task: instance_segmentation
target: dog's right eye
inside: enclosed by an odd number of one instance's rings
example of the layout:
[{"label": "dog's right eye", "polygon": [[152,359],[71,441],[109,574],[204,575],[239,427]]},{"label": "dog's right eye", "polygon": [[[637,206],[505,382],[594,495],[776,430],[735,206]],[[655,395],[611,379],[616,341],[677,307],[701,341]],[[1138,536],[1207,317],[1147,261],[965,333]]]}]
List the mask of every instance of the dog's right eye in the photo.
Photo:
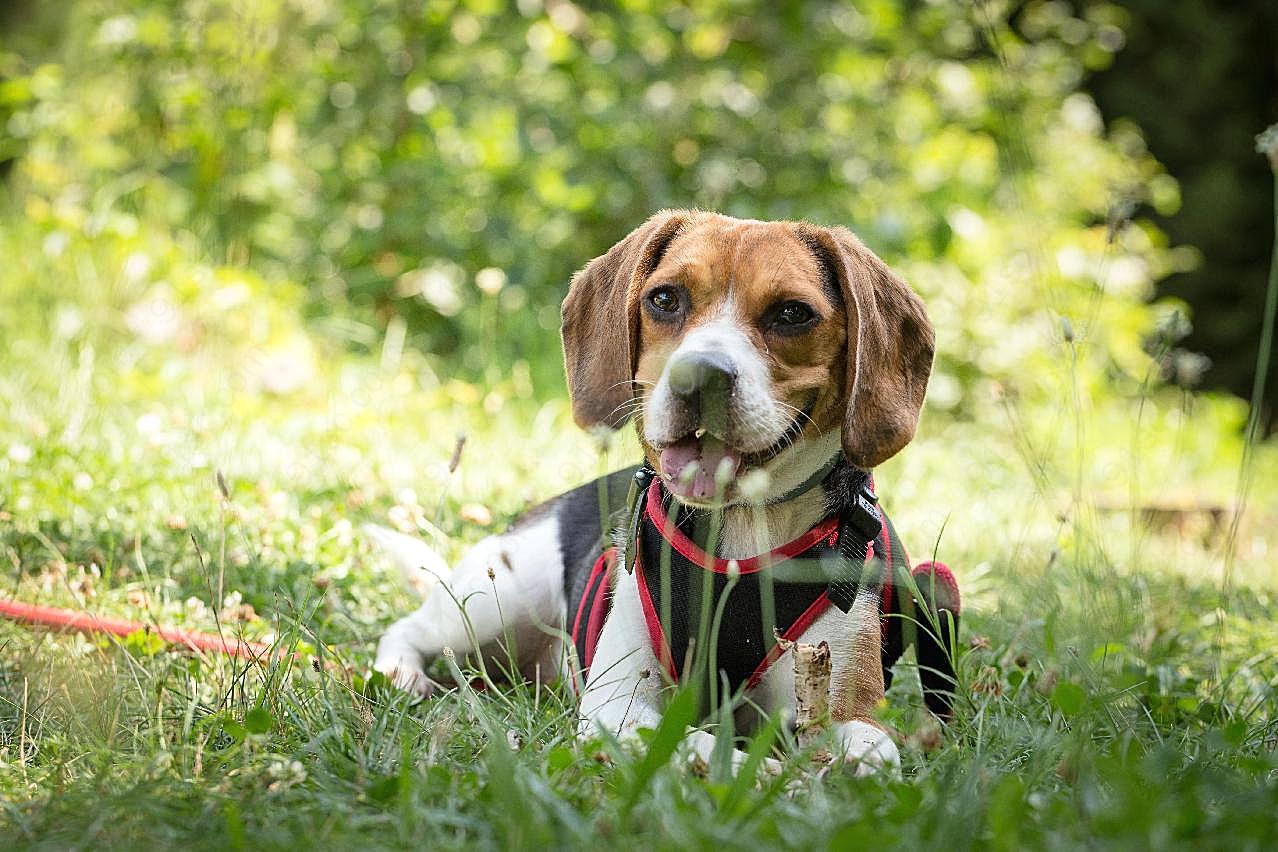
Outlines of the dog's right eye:
[{"label": "dog's right eye", "polygon": [[679,296],[671,287],[660,287],[653,290],[647,297],[648,304],[657,311],[663,313],[675,313],[679,311],[681,304]]}]

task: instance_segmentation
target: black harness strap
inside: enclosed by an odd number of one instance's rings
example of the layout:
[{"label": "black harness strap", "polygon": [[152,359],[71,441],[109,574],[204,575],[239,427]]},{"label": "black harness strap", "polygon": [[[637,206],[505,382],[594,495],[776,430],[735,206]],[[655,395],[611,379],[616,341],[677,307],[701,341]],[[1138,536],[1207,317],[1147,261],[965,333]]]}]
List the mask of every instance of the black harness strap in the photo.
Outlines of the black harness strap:
[{"label": "black harness strap", "polygon": [[[954,681],[953,661],[958,622],[958,591],[946,567],[925,562],[912,573],[904,548],[878,503],[869,474],[852,468],[840,459],[809,487],[828,483],[844,505],[841,511],[789,545],[752,560],[724,561],[702,551],[707,513],[676,506],[647,464],[636,470],[629,497],[628,524],[617,541],[617,562],[637,575],[654,650],[674,679],[681,680],[694,655],[697,634],[713,635],[714,671],[727,681],[730,692],[753,685],[779,653],[777,634],[795,638],[830,605],[848,613],[860,588],[878,589],[883,623],[882,662],[886,684],[891,684],[891,668],[909,645],[917,648],[925,698],[932,712],[948,716]],[[583,593],[574,610],[573,638],[580,661],[588,668],[610,599],[602,558],[581,585]],[[944,594],[935,593],[934,575],[945,580]],[[702,612],[709,611],[711,622],[702,630]],[[716,616],[720,617],[717,634],[712,630]]]},{"label": "black harness strap", "polygon": [[[636,543],[634,569],[650,604],[649,628],[658,656],[669,655],[664,661],[673,679],[681,679],[696,651],[696,636],[717,636],[710,646],[715,671],[726,677],[730,690],[755,683],[778,653],[777,635],[795,639],[830,605],[849,611],[862,584],[880,585],[885,572],[876,559],[892,549],[867,473],[857,471],[855,497],[837,519],[827,520],[796,541],[763,556],[740,561],[721,560],[700,550],[698,525],[706,513],[674,507],[671,499],[650,471],[639,473],[633,532],[627,539]],[[709,626],[701,623],[707,614],[713,620]],[[711,628],[717,622],[717,635]]]},{"label": "black harness strap", "polygon": [[[840,547],[844,562],[849,568],[848,576],[836,579],[830,583],[829,596],[831,603],[846,613],[850,611],[857,593],[860,581],[867,580],[876,585],[882,585],[884,572],[871,569],[868,557],[870,545],[887,530],[868,474],[863,474],[851,502],[841,513]],[[857,577],[849,573],[858,566],[865,566],[864,576]]]},{"label": "black harness strap", "polygon": [[[885,532],[886,526],[868,473],[858,470],[859,482],[851,502],[840,515],[841,525],[838,538],[842,555],[849,569],[829,583],[829,601],[844,612],[850,611],[859,586],[860,574],[855,568],[865,565],[871,544]],[[634,561],[629,549],[640,533],[648,489],[656,478],[655,471],[645,463],[635,472],[630,494],[630,520],[619,551],[620,562],[629,571],[634,571]],[[827,480],[844,464],[839,457],[822,468],[798,489],[787,492],[787,496],[805,492]],[[875,572],[876,578],[882,583],[882,572]]]},{"label": "black harness strap", "polygon": [[[660,657],[664,651],[674,679],[682,680],[698,650],[694,641],[703,633],[710,638],[715,670],[726,676],[731,691],[756,680],[776,643],[776,632],[788,633],[809,614],[824,610],[828,584],[819,577],[815,582],[773,582],[772,570],[780,564],[735,574],[698,565],[670,544],[655,520],[645,512],[641,521],[636,572],[648,597],[657,623],[649,622],[650,633],[666,647],[655,649]],[[829,534],[787,561],[838,563],[837,527],[831,526]],[[677,516],[665,515],[680,532],[691,537],[696,520],[692,512],[680,512]],[[708,612],[712,624],[702,624],[703,612]],[[715,619],[719,619],[717,636],[710,630]]]}]

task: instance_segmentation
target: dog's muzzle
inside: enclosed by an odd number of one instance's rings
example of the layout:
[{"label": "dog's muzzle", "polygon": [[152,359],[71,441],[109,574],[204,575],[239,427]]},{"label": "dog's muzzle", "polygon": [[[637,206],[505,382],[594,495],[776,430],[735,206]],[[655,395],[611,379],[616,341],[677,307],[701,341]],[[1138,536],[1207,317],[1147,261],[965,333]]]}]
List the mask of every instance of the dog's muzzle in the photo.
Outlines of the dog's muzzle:
[{"label": "dog's muzzle", "polygon": [[684,408],[684,415],[698,426],[715,435],[726,436],[729,424],[729,407],[737,379],[737,370],[730,357],[721,352],[694,352],[680,357],[669,365],[668,380],[670,390],[678,405]]}]

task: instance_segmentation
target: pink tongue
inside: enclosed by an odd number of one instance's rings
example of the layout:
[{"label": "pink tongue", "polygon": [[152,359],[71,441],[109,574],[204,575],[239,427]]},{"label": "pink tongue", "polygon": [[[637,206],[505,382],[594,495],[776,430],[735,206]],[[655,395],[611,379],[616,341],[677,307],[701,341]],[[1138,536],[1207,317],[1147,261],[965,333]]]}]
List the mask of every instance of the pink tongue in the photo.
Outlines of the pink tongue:
[{"label": "pink tongue", "polygon": [[716,475],[721,472],[726,479],[734,478],[741,460],[738,454],[730,450],[721,442],[707,434],[700,439],[690,436],[662,450],[659,461],[662,475],[671,491],[677,496],[702,501],[712,499],[718,490],[716,483]]}]

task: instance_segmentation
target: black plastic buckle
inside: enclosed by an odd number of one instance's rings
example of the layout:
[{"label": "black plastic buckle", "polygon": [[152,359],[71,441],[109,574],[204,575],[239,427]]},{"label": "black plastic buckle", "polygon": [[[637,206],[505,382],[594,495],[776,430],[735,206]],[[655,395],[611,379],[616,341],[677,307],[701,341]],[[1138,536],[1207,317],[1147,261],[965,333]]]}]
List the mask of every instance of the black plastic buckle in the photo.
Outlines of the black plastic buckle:
[{"label": "black plastic buckle", "polygon": [[847,512],[847,520],[859,536],[867,543],[877,537],[882,528],[882,522],[877,505],[877,497],[867,481],[863,483],[854,496],[853,501]]},{"label": "black plastic buckle", "polygon": [[[845,560],[853,561],[864,560],[867,556],[869,545],[881,532],[882,522],[877,505],[877,498],[866,477],[854,495],[852,501],[843,514],[841,536],[841,551]],[[849,612],[854,602],[860,581],[852,579],[840,579],[830,583],[827,593],[832,604],[844,612]]]},{"label": "black plastic buckle", "polygon": [[629,575],[635,569],[634,554],[629,551],[633,547],[637,548],[637,537],[647,492],[656,477],[656,473],[645,463],[635,471],[634,478],[629,490],[628,499],[628,512],[629,518],[624,537],[620,543],[618,558],[620,563]]}]

